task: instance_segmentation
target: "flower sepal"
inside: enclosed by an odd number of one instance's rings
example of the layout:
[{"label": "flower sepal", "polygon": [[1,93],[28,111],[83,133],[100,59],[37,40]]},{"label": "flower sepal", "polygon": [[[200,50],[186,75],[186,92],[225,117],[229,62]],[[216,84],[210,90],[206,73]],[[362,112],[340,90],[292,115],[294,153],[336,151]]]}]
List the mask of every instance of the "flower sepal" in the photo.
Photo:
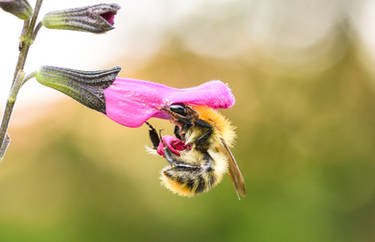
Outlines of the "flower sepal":
[{"label": "flower sepal", "polygon": [[104,90],[112,84],[121,69],[120,67],[115,67],[107,70],[91,71],[86,71],[50,66],[43,66],[36,72],[35,76],[38,82],[44,85],[59,91],[71,97],[82,104],[90,108],[106,114],[106,107],[104,95]]}]

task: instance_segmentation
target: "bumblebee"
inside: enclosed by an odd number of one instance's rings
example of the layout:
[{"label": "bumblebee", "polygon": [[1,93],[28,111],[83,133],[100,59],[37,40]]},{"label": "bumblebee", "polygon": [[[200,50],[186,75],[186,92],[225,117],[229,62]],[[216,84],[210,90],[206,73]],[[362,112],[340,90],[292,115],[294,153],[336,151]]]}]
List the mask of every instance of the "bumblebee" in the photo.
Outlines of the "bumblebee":
[{"label": "bumblebee", "polygon": [[165,159],[170,164],[161,171],[161,183],[166,187],[173,192],[183,196],[191,197],[197,194],[208,191],[217,185],[222,179],[224,174],[228,173],[234,185],[238,197],[247,195],[243,176],[229,148],[232,146],[235,136],[234,128],[226,118],[212,108],[205,106],[191,106],[181,103],[176,103],[161,109],[168,114],[171,122],[175,125],[174,132],[175,136],[184,144],[186,148],[177,154],[171,150],[170,146],[165,143],[161,135],[161,131],[158,133],[149,123],[145,123],[150,127],[149,134],[155,152],[161,143]]}]

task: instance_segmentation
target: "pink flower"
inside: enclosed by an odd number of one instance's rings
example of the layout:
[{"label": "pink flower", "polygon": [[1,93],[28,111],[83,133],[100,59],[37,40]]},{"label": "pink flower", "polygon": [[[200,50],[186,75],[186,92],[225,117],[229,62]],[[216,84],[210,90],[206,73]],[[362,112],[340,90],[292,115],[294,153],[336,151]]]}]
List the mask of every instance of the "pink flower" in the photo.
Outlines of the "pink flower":
[{"label": "pink flower", "polygon": [[104,89],[104,93],[106,109],[106,115],[113,120],[122,125],[129,127],[140,127],[144,122],[153,117],[167,119],[169,117],[160,109],[174,103],[183,103],[191,105],[205,105],[215,109],[224,108],[228,108],[234,105],[235,100],[231,91],[227,85],[222,82],[217,80],[207,82],[195,87],[189,88],[179,89],[156,83],[145,81],[132,79],[116,78],[112,85]]}]

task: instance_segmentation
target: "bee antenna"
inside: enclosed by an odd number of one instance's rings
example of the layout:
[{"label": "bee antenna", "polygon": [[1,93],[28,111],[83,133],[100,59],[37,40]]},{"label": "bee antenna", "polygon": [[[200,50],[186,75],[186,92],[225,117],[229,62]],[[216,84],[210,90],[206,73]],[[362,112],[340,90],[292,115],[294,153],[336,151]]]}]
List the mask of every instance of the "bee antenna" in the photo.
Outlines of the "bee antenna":
[{"label": "bee antenna", "polygon": [[162,138],[162,133],[163,129],[159,129],[159,138],[161,142],[162,142],[165,147],[166,145]]},{"label": "bee antenna", "polygon": [[153,126],[149,123],[146,121],[145,122],[146,126],[147,124],[152,130],[153,128]]}]

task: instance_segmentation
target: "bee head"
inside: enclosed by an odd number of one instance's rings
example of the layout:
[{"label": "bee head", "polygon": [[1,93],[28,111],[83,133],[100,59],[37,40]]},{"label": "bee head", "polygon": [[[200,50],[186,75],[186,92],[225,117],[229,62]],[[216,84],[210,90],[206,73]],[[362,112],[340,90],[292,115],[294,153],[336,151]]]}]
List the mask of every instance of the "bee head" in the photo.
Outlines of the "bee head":
[{"label": "bee head", "polygon": [[190,124],[194,121],[193,120],[197,119],[199,114],[193,109],[189,106],[185,104],[181,103],[176,103],[168,106],[164,108],[162,108],[162,110],[166,111],[171,119],[172,122],[176,125],[180,127],[184,125]]},{"label": "bee head", "polygon": [[181,103],[176,103],[178,104],[173,104],[169,106],[169,108],[170,112],[175,113],[173,114],[181,116],[186,117],[188,114],[187,106],[186,105]]}]

